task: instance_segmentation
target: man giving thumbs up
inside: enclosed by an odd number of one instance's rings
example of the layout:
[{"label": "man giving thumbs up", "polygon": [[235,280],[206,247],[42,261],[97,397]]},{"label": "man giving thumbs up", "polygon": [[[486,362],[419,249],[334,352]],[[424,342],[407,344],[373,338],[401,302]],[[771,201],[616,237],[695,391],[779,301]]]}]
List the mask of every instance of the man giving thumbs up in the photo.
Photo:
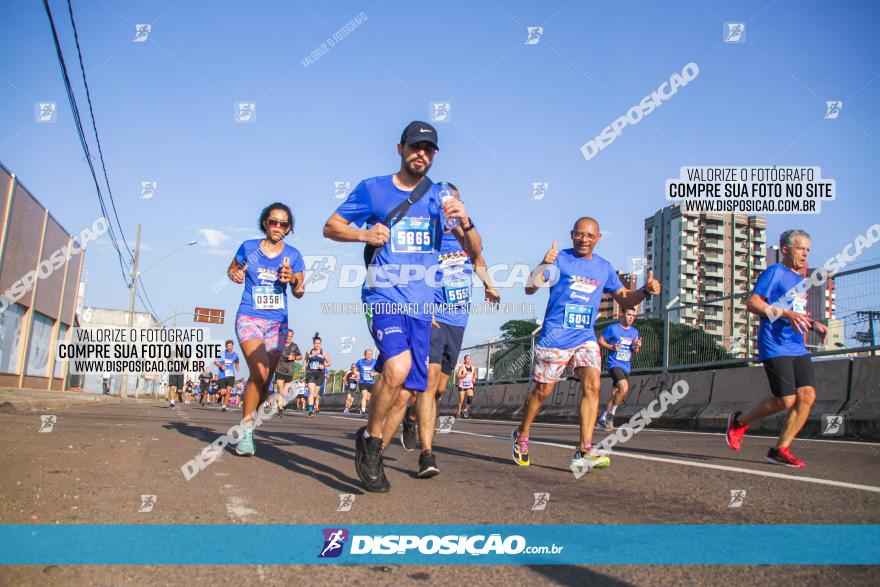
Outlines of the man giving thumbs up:
[{"label": "man giving thumbs up", "polygon": [[512,431],[513,460],[523,467],[530,463],[528,448],[530,427],[540,409],[542,403],[552,392],[558,380],[562,379],[565,368],[570,364],[581,384],[582,394],[580,405],[580,439],[571,461],[584,463],[587,469],[608,467],[611,459],[592,450],[592,436],[598,411],[601,365],[601,355],[593,325],[603,293],[609,293],[623,309],[634,308],[647,297],[659,293],[661,286],[650,271],[643,288],[631,291],[624,288],[611,264],[593,252],[601,237],[598,222],[587,216],[577,220],[571,232],[572,248],[560,251],[555,240],[525,288],[527,294],[532,295],[553,277],[541,332],[533,353],[534,371],[536,383],[526,402],[522,424]]}]

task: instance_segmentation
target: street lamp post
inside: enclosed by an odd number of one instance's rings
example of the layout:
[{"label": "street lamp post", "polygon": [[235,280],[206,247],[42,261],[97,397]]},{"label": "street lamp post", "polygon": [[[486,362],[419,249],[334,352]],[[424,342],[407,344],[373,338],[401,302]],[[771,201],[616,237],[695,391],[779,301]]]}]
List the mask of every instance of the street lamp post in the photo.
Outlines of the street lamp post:
[{"label": "street lamp post", "polygon": [[[137,230],[136,242],[131,280],[130,283],[130,293],[128,323],[130,329],[134,324],[135,302],[138,278],[144,273],[155,267],[160,263],[183,247],[195,245],[198,241],[192,240],[180,245],[151,265],[142,271],[138,271],[142,225],[139,222]],[[126,397],[128,373],[123,371],[121,379],[122,386],[120,392],[120,397]]]}]

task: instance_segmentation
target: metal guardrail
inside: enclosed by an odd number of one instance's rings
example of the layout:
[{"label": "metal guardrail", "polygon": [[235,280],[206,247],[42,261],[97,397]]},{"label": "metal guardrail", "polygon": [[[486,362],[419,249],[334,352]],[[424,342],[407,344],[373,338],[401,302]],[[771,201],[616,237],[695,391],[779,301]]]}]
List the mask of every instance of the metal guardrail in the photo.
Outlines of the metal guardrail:
[{"label": "metal guardrail", "polygon": [[[641,351],[633,357],[633,374],[711,369],[747,365],[757,362],[755,342],[760,318],[747,313],[746,303],[751,292],[738,292],[731,295],[680,304],[652,314],[639,315],[634,325],[643,339]],[[813,332],[808,335],[807,345],[813,357],[865,354],[876,355],[880,339],[880,263],[841,272],[835,276],[835,305],[837,318],[821,320],[829,329],[829,335],[824,344]],[[532,380],[532,360],[537,334],[526,337],[496,340],[462,349],[460,359],[469,353],[477,370],[476,383],[514,383]],[[606,319],[595,323],[596,334],[618,320]],[[603,348],[603,364],[608,355]],[[452,377],[449,385],[455,385]]]}]

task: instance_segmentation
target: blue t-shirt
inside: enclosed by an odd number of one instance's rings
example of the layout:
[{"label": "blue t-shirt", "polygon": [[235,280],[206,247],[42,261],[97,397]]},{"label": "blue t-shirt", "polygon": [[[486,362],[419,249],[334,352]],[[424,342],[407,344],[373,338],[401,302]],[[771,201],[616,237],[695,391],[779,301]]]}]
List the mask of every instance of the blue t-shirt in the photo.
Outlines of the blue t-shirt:
[{"label": "blue t-shirt", "polygon": [[279,271],[285,257],[289,257],[289,263],[293,273],[304,272],[304,262],[298,249],[286,244],[279,256],[268,258],[259,247],[261,239],[254,239],[243,242],[234,258],[240,265],[246,262],[248,264],[245,274],[244,290],[237,315],[244,315],[284,323],[288,322],[287,294],[287,284],[278,280]]},{"label": "blue t-shirt", "polygon": [[373,376],[376,360],[374,359],[369,360],[362,358],[355,364],[359,371],[359,377],[358,382],[360,383],[373,384],[374,380]]},{"label": "blue t-shirt", "polygon": [[[421,266],[425,272],[436,264],[442,236],[442,215],[439,195],[440,185],[434,184],[420,200],[411,206],[406,215],[392,227],[389,241],[377,251],[374,261],[370,266],[362,291],[362,302],[370,303],[415,304],[406,314],[417,319],[430,320],[430,314],[425,312],[434,300],[434,287],[423,278],[412,277],[415,271],[402,271],[401,266]],[[336,211],[342,217],[356,226],[366,225],[368,229],[375,224],[384,222],[389,213],[409,196],[409,192],[398,189],[393,182],[392,175],[369,178],[361,181]],[[405,284],[400,279],[404,274],[408,277]]]},{"label": "blue t-shirt", "polygon": [[626,374],[630,373],[631,365],[633,354],[632,347],[639,335],[638,330],[633,326],[626,328],[618,322],[608,325],[605,329],[602,335],[606,342],[612,345],[620,344],[621,348],[616,351],[610,351],[608,354],[607,365],[608,371],[616,367],[622,369]]},{"label": "blue t-shirt", "polygon": [[439,311],[434,314],[436,321],[458,327],[466,327],[468,319],[473,287],[473,266],[467,254],[462,248],[452,231],[444,232],[441,244],[441,249],[438,261],[438,269],[434,283],[441,285],[435,289],[434,302],[449,311]]},{"label": "blue t-shirt", "polygon": [[223,365],[223,369],[218,369],[218,378],[237,377],[235,365],[239,360],[239,357],[235,351],[230,353],[224,349],[223,355],[219,360]]},{"label": "blue t-shirt", "polygon": [[[778,262],[764,270],[759,277],[752,293],[760,295],[769,303],[777,306],[781,310],[791,310],[803,314],[807,314],[807,291],[799,292],[794,288],[804,280],[804,277]],[[757,341],[758,349],[758,359],[762,361],[766,359],[782,356],[800,356],[808,354],[803,335],[795,330],[787,319],[781,317],[772,322],[763,314],[760,318]]]},{"label": "blue t-shirt", "polygon": [[[553,264],[558,270],[558,281],[551,287],[544,319],[537,344],[543,347],[561,349],[569,349],[577,347],[591,340],[596,341],[593,323],[597,316],[602,294],[615,292],[623,287],[614,269],[608,261],[595,254],[590,259],[577,256],[573,249],[566,249],[559,252],[557,259]],[[545,272],[545,278],[554,277],[549,268]]]}]

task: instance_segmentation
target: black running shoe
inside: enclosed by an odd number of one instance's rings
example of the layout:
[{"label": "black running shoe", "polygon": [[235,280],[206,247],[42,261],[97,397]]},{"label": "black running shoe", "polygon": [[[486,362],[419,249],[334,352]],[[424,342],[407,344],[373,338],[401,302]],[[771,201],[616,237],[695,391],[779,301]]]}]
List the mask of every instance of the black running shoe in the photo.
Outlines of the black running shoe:
[{"label": "black running shoe", "polygon": [[436,465],[434,453],[422,453],[419,458],[419,465],[418,478],[430,478],[437,475],[440,472]]},{"label": "black running shoe", "polygon": [[417,430],[417,424],[410,420],[407,413],[403,421],[403,428],[400,437],[400,441],[403,448],[408,451],[411,451],[415,449],[418,441]]},{"label": "black running shoe", "polygon": [[363,427],[356,432],[356,442],[355,465],[358,476],[364,484],[364,489],[369,492],[385,493],[389,491],[390,487],[384,473],[383,458],[381,453],[382,439],[377,437],[364,438],[363,434],[367,427]]}]

